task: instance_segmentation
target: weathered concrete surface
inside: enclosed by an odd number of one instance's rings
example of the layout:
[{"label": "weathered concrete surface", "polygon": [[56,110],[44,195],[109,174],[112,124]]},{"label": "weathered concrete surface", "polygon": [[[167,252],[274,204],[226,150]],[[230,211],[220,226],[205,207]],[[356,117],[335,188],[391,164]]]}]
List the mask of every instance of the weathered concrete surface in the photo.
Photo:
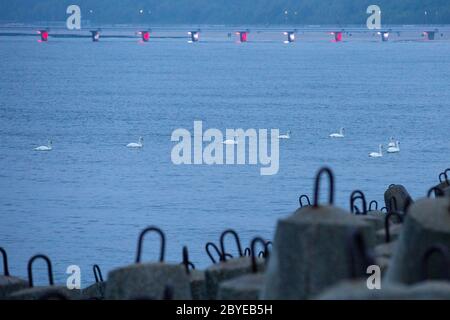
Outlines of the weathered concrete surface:
[{"label": "weathered concrete surface", "polygon": [[263,287],[265,279],[263,273],[254,273],[245,275],[226,281],[222,282],[219,287],[218,295],[217,296],[218,300],[258,300],[260,297],[261,291]]},{"label": "weathered concrete surface", "polygon": [[[404,186],[400,185],[392,185],[385,191],[384,195],[385,205],[388,210],[388,212],[394,211],[398,211],[405,212],[406,210],[407,205],[413,202],[413,201],[410,195]],[[397,208],[393,208],[393,203],[390,199],[395,197],[396,201]]]},{"label": "weathered concrete surface", "polygon": [[0,275],[0,300],[2,299],[6,299],[9,295],[16,291],[22,290],[28,288],[28,281],[15,277],[11,276],[6,276]]},{"label": "weathered concrete surface", "polygon": [[316,297],[316,299],[323,300],[416,300],[439,299],[450,300],[450,283],[441,281],[425,282],[415,285],[409,286],[398,284],[386,284],[382,285],[380,290],[375,289],[373,290],[368,289],[365,281],[345,281],[327,290]]},{"label": "weathered concrete surface", "polygon": [[192,299],[195,300],[207,300],[206,283],[205,275],[205,271],[197,270],[191,270],[189,276],[189,280],[191,291]]},{"label": "weathered concrete surface", "polygon": [[376,241],[372,226],[358,217],[339,208],[328,206],[319,206],[318,208],[312,207],[305,207],[298,210],[292,215],[278,221],[274,243],[266,275],[266,279],[262,294],[262,299],[306,299],[320,292],[327,287],[349,277],[350,256],[348,250],[348,235],[356,229],[361,231],[367,247],[372,247]]},{"label": "weathered concrete surface", "polygon": [[167,284],[173,288],[173,300],[181,300],[186,299],[188,300],[192,298],[188,275],[186,274],[185,267],[178,264],[156,263],[144,263],[142,264],[135,264],[113,270],[109,272],[105,295],[105,299],[120,299],[124,300],[131,299],[140,299],[144,298],[153,299],[161,299]]},{"label": "weathered concrete surface", "polygon": [[[251,273],[251,258],[247,256],[237,258],[218,263],[208,267],[205,271],[206,284],[208,299],[216,299],[220,283],[227,280],[250,273]],[[258,270],[264,270],[264,264],[260,258],[258,264]]]},{"label": "weathered concrete surface", "polygon": [[106,282],[106,281],[102,282],[95,283],[89,286],[82,290],[81,295],[82,299],[87,300],[102,300],[105,298]]},{"label": "weathered concrete surface", "polygon": [[[392,258],[392,262],[386,275],[386,280],[392,282],[398,282],[408,284],[412,284],[421,281],[423,275],[421,273],[422,258],[425,252],[432,246],[436,244],[441,244],[450,248],[450,198],[441,197],[439,198],[431,198],[421,199],[412,205],[406,218],[404,224],[404,229],[399,238],[399,242],[396,250]],[[440,267],[434,259],[430,259],[428,266],[432,277]]]},{"label": "weathered concrete surface", "polygon": [[81,295],[80,290],[74,289],[75,290],[70,290],[65,287],[57,286],[48,286],[46,287],[37,287],[29,288],[18,291],[16,291],[8,297],[13,300],[53,300],[51,299],[60,300],[75,300],[80,299]]},{"label": "weathered concrete surface", "polygon": [[[397,240],[402,231],[403,225],[402,223],[390,223],[390,229],[389,227],[391,243],[392,242]],[[379,243],[385,243],[386,239],[386,231],[383,225],[383,228],[377,231],[376,234],[376,242]],[[396,217],[392,218],[393,219]]]},{"label": "weathered concrete surface", "polygon": [[376,257],[382,257],[391,258],[396,249],[396,247],[398,243],[398,241],[391,241],[391,242],[378,245],[375,247],[374,252]]}]

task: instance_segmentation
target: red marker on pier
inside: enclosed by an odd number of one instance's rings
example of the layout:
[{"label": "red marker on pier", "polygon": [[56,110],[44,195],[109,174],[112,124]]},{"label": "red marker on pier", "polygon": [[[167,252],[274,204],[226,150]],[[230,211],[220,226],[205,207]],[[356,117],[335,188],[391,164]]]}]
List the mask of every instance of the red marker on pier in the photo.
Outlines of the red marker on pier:
[{"label": "red marker on pier", "polygon": [[342,42],[343,38],[343,33],[342,31],[338,31],[336,32],[331,32],[331,35],[334,35],[334,42]]},{"label": "red marker on pier", "polygon": [[244,43],[242,42],[247,42],[248,40],[248,31],[239,31],[235,33],[237,34],[236,35],[240,36],[239,37],[239,42]]},{"label": "red marker on pier", "polygon": [[39,30],[38,33],[40,36],[40,42],[47,42],[48,40],[49,33],[48,30]]},{"label": "red marker on pier", "polygon": [[150,38],[150,31],[141,31],[137,33],[141,36],[143,42],[149,42]]}]

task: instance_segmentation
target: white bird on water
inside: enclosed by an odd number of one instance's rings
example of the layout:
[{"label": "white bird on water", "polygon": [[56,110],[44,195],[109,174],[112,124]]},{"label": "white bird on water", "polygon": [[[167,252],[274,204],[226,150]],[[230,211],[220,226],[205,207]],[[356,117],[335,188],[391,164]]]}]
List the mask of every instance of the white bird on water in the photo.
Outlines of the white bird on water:
[{"label": "white bird on water", "polygon": [[52,149],[52,141],[50,140],[48,140],[48,142],[46,146],[45,145],[37,147],[33,150],[37,151],[51,151]]},{"label": "white bird on water", "polygon": [[389,146],[387,150],[388,153],[396,153],[400,152],[400,148],[399,144],[400,145],[399,141],[396,141],[394,144],[394,146]]},{"label": "white bird on water", "polygon": [[340,129],[339,133],[333,133],[329,135],[329,137],[334,138],[344,138],[344,134],[345,128],[340,128]]},{"label": "white bird on water", "polygon": [[234,138],[232,139],[228,139],[222,142],[223,144],[228,145],[237,145],[238,143],[238,141]]},{"label": "white bird on water", "polygon": [[382,149],[383,147],[380,143],[379,148],[379,152],[373,152],[369,153],[369,157],[374,158],[382,157],[383,156]]},{"label": "white bird on water", "polygon": [[282,134],[277,137],[280,139],[290,139],[291,130],[290,132],[290,130],[286,133],[288,134]]},{"label": "white bird on water", "polygon": [[396,147],[396,142],[394,138],[392,137],[391,136],[390,141],[388,144],[388,148],[391,147]]},{"label": "white bird on water", "polygon": [[139,142],[136,143],[134,142],[127,144],[127,146],[125,147],[132,148],[143,148],[144,141],[143,137],[139,137]]}]

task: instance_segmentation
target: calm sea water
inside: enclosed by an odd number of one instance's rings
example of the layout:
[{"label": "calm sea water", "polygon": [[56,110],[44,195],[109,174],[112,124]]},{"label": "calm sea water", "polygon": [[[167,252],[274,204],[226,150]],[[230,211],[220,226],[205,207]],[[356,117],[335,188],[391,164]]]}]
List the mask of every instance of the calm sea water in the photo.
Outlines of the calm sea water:
[{"label": "calm sea water", "polygon": [[[104,39],[97,44],[87,40],[53,39],[48,43],[39,43],[33,38],[0,38],[0,245],[8,249],[11,273],[26,277],[26,262],[34,253],[45,253],[53,259],[55,278],[64,283],[67,265],[76,264],[82,268],[82,286],[94,280],[90,266],[97,262],[105,273],[115,267],[134,262],[138,231],[149,225],[160,226],[167,234],[166,260],[177,262],[181,260],[181,246],[188,245],[191,258],[198,267],[206,267],[209,262],[204,250],[206,241],[217,242],[221,231],[229,227],[239,231],[244,245],[255,235],[271,238],[277,221],[297,208],[299,194],[312,194],[314,173],[323,165],[331,166],[336,175],[336,202],[347,209],[350,191],[362,189],[369,199],[382,201],[385,188],[392,183],[404,184],[415,199],[423,196],[429,187],[437,182],[437,174],[450,165],[450,105],[450,42],[349,42],[337,44],[326,41],[298,42],[292,45],[273,42],[238,44],[231,42],[206,42],[192,45],[183,40],[155,40],[144,45],[131,41]],[[204,128],[279,128],[282,132],[292,130],[292,139],[280,141],[280,170],[276,176],[260,176],[258,166],[174,166],[170,160],[172,130],[180,127],[192,130],[194,120],[203,120]],[[401,153],[370,160],[367,152],[376,151],[380,143],[387,144],[391,135],[401,140]],[[144,246],[144,260],[157,259],[159,246],[156,236],[150,235]],[[146,146],[141,150],[128,150],[125,145],[143,135]],[[48,153],[34,152],[33,148],[44,143],[52,138],[54,150]],[[330,140],[327,135],[345,126],[347,135],[343,140]],[[45,278],[40,263],[35,276],[43,283]],[[226,246],[234,251],[231,241]]]}]

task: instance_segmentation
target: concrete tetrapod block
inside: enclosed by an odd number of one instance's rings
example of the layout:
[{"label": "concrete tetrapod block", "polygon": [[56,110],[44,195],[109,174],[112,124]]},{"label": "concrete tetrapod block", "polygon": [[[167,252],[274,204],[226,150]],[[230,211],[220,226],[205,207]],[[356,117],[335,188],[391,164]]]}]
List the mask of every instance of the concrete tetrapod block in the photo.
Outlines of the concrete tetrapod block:
[{"label": "concrete tetrapod block", "polygon": [[[390,226],[390,235],[391,241],[394,241],[398,239],[403,229],[403,224],[399,223],[391,223]],[[380,244],[385,243],[386,235],[386,231],[384,227],[376,232],[376,243]]]},{"label": "concrete tetrapod block", "polygon": [[[220,262],[209,267],[205,271],[206,287],[207,291],[208,299],[216,299],[220,283],[224,281],[228,280],[247,274],[251,273],[252,267],[251,258],[247,256],[243,256],[243,257],[231,259],[224,262]],[[264,268],[262,263],[258,268]]]},{"label": "concrete tetrapod block", "polygon": [[345,281],[327,290],[316,297],[316,299],[323,300],[416,300],[439,299],[450,300],[450,283],[442,281],[426,281],[412,286],[408,286],[400,284],[386,284],[381,286],[381,289],[368,289],[365,281],[358,280],[354,281]]},{"label": "concrete tetrapod block", "polygon": [[264,273],[259,273],[253,274],[254,273],[245,275],[226,281],[222,282],[219,287],[219,290],[217,298],[219,300],[258,300],[265,282]]},{"label": "concrete tetrapod block", "polygon": [[[450,245],[450,198],[440,197],[438,198],[428,198],[422,199],[413,204],[409,210],[404,223],[403,231],[400,236],[398,245],[392,259],[392,263],[386,275],[386,280],[392,282],[398,282],[408,284],[418,283],[423,277],[421,267],[423,255],[430,247],[437,243],[441,244],[449,249]],[[430,261],[430,270],[436,270],[437,266],[436,261]]]},{"label": "concrete tetrapod block", "polygon": [[102,282],[97,282],[83,289],[82,288],[81,295],[82,299],[87,300],[103,300],[105,296],[106,284],[105,280]]},{"label": "concrete tetrapod block", "polygon": [[[388,211],[389,212],[394,211],[398,211],[405,212],[408,206],[413,203],[413,201],[410,195],[404,186],[400,185],[392,185],[385,191],[384,195],[385,205]],[[392,200],[393,197],[396,200]]]},{"label": "concrete tetrapod block", "polygon": [[12,300],[53,300],[51,299],[60,300],[76,300],[81,298],[80,290],[74,289],[70,290],[65,287],[59,286],[47,286],[43,287],[35,287],[24,289],[13,293],[8,297]]},{"label": "concrete tetrapod block", "polygon": [[207,300],[206,284],[205,271],[199,270],[191,270],[189,276],[189,280],[191,291],[192,299],[195,300]]},{"label": "concrete tetrapod block", "polygon": [[135,264],[113,270],[109,272],[106,286],[105,299],[117,299],[121,300],[140,299],[160,299],[163,297],[167,284],[173,288],[173,300],[189,300],[192,298],[188,275],[187,275],[183,266],[178,264],[169,264],[161,262],[157,263],[149,263]]},{"label": "concrete tetrapod block", "polygon": [[262,294],[262,299],[306,299],[317,294],[327,287],[348,277],[349,258],[347,254],[347,245],[346,241],[350,232],[355,229],[360,230],[368,247],[372,247],[376,241],[372,226],[358,217],[350,214],[342,209],[331,206],[303,207],[287,218],[278,221],[274,243],[266,274],[266,280]]},{"label": "concrete tetrapod block", "polygon": [[398,242],[397,241],[393,241],[388,243],[383,243],[376,246],[374,250],[376,262],[379,267],[380,267],[383,278],[388,269],[391,259],[392,256],[395,251]]},{"label": "concrete tetrapod block", "polygon": [[2,276],[4,275],[0,276],[0,300],[7,299],[9,295],[17,291],[25,289],[29,287],[28,281],[16,277],[10,276]]}]

